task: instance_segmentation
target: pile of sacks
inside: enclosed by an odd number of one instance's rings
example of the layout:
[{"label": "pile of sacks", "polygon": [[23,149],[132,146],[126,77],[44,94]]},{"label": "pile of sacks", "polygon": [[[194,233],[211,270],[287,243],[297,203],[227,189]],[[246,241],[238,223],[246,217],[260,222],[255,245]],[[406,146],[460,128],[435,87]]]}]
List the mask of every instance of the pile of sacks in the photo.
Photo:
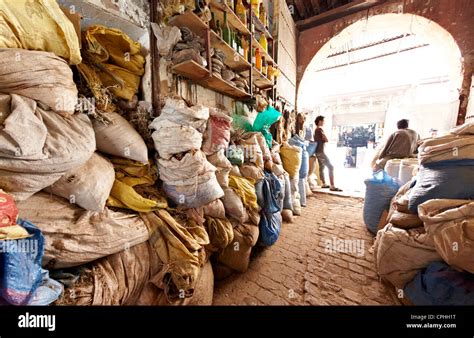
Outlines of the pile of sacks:
[{"label": "pile of sacks", "polygon": [[450,135],[426,140],[420,148],[419,158],[420,162],[420,170],[417,176],[401,188],[392,200],[386,226],[378,232],[375,244],[375,250],[377,269],[380,276],[391,283],[398,289],[404,289],[404,296],[414,305],[474,305],[474,290],[472,282],[474,278],[473,252],[474,242],[474,191],[471,183],[474,179],[473,152],[471,146],[474,141],[474,123],[469,123],[452,130]]}]

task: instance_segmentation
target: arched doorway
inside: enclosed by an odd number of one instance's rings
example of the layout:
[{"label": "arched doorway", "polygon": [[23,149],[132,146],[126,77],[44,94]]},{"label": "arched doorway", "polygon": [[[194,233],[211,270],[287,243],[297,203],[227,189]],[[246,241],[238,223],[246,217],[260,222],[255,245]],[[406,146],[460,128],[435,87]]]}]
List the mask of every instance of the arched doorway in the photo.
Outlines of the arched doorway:
[{"label": "arched doorway", "polygon": [[[337,143],[342,130],[349,129],[360,126],[371,126],[378,142],[396,129],[396,121],[405,118],[410,119],[410,127],[418,131],[422,137],[428,137],[434,132],[443,133],[456,125],[459,107],[459,93],[463,79],[463,69],[460,49],[450,33],[436,23],[423,17],[411,14],[381,14],[357,21],[343,30],[327,42],[316,54],[306,69],[298,89],[298,109],[310,113],[310,121],[320,114],[327,116],[326,131],[331,137],[333,143]],[[335,162],[345,161],[342,150]],[[340,166],[344,163],[334,163]]]}]

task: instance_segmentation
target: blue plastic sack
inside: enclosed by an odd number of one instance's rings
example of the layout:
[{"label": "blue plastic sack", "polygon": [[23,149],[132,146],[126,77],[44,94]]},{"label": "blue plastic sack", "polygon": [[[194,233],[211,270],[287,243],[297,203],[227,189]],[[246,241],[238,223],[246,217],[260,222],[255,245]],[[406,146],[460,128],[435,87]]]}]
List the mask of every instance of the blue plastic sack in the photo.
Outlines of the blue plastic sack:
[{"label": "blue plastic sack", "polygon": [[385,210],[389,210],[391,199],[395,196],[399,189],[399,184],[384,171],[380,171],[373,174],[373,177],[364,181],[366,185],[366,190],[363,214],[364,222],[371,233],[376,234],[379,222],[382,215]]},{"label": "blue plastic sack", "polygon": [[44,238],[40,230],[28,221],[18,220],[18,224],[26,229],[31,236],[25,239],[2,241],[2,249],[0,255],[0,297],[10,304],[15,305],[27,305],[31,298],[42,282],[43,278],[41,265],[44,248]]},{"label": "blue plastic sack", "polygon": [[435,163],[421,167],[416,178],[416,182],[409,196],[409,210],[414,213],[418,212],[418,206],[427,201],[433,199],[474,199],[474,161],[467,160],[465,161],[458,161],[455,163],[443,162]]},{"label": "blue plastic sack", "polygon": [[314,141],[315,142],[309,142],[308,146],[307,144],[307,148],[308,156],[310,157],[314,156],[316,153],[317,148],[318,144],[318,143]]},{"label": "blue plastic sack", "polygon": [[404,287],[404,292],[407,298],[415,305],[474,305],[474,275],[466,272],[460,272],[453,269],[443,262],[432,262],[427,268],[418,273],[414,279]]},{"label": "blue plastic sack", "polygon": [[266,213],[271,214],[281,211],[281,208],[284,191],[283,192],[283,187],[279,179],[272,173],[265,169],[265,177],[261,181],[257,183],[256,187],[257,201],[262,210],[262,213]]},{"label": "blue plastic sack", "polygon": [[27,305],[38,306],[45,306],[51,304],[59,298],[63,291],[63,285],[60,283],[49,277],[49,271],[42,268],[42,279],[41,283],[38,287],[34,293],[32,298],[29,300]]},{"label": "blue plastic sack", "polygon": [[282,221],[282,217],[280,212],[272,214],[262,213],[260,221],[259,226],[260,233],[259,242],[265,246],[270,246],[274,244],[278,240],[280,232]]}]

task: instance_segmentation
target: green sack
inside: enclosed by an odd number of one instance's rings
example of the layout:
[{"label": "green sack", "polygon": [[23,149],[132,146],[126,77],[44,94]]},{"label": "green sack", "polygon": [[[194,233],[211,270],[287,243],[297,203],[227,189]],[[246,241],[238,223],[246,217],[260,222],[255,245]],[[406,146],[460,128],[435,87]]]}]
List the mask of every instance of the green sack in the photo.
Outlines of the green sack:
[{"label": "green sack", "polygon": [[233,145],[228,148],[227,155],[228,160],[230,161],[232,165],[236,165],[241,166],[244,162],[244,154],[243,149],[234,145]]}]

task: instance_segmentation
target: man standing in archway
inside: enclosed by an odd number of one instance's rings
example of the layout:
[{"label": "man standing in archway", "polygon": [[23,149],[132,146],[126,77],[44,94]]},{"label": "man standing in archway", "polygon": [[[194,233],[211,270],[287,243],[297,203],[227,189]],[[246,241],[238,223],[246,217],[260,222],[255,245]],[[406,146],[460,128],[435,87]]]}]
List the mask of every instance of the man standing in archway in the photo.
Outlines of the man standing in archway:
[{"label": "man standing in archway", "polygon": [[[314,137],[314,141],[317,142],[317,146],[316,155],[318,160],[319,166],[320,178],[323,184],[322,188],[330,188],[331,191],[343,191],[335,186],[334,181],[334,168],[324,150],[325,144],[328,140],[322,128],[324,124],[324,116],[318,116],[315,121],[316,128]],[[327,166],[329,174],[330,185],[327,185],[325,179],[324,170]]]},{"label": "man standing in archway", "polygon": [[415,131],[409,128],[409,120],[403,119],[397,122],[398,131],[394,132],[387,140],[383,149],[378,157],[374,170],[376,171],[384,168],[388,160],[393,159],[400,159],[414,157],[417,151],[418,145],[420,138],[419,134]]}]

